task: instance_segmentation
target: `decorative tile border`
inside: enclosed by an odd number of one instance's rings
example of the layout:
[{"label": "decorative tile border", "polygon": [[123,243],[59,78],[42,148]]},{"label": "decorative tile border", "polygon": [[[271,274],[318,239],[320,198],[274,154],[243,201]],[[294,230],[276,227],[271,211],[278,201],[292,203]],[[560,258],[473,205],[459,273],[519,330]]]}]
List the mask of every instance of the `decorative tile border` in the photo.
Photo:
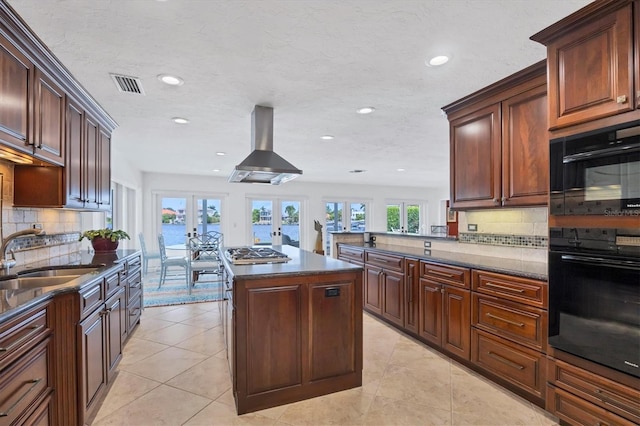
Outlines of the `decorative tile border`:
[{"label": "decorative tile border", "polygon": [[532,236],[512,235],[490,234],[460,233],[458,237],[460,243],[482,244],[489,245],[532,248],[548,248],[548,237],[544,236]]},{"label": "decorative tile border", "polygon": [[[77,242],[80,236],[80,232],[71,232],[73,233],[53,234],[49,234],[42,236],[30,236],[18,237],[12,242],[9,248],[13,249],[16,252],[30,250],[45,247],[69,244]],[[4,254],[0,254],[1,257]]]}]

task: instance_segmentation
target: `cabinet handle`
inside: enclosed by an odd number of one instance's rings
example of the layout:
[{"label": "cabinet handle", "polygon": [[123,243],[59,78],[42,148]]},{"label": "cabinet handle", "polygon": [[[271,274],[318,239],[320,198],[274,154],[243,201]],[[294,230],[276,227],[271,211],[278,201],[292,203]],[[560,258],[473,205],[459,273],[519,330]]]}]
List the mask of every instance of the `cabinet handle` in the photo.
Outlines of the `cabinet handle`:
[{"label": "cabinet handle", "polygon": [[519,327],[523,327],[524,325],[525,324],[521,322],[517,322],[494,315],[490,313],[486,313],[486,316],[490,318],[496,319]]},{"label": "cabinet handle", "polygon": [[486,353],[491,357],[502,363],[519,370],[523,370],[524,366],[520,365],[509,360],[493,352],[490,351]]},{"label": "cabinet handle", "polygon": [[507,291],[521,293],[526,292],[522,289],[517,289],[497,284],[490,282],[488,282],[484,284],[485,287],[489,287]]},{"label": "cabinet handle", "polygon": [[129,315],[132,316],[137,316],[138,314],[141,310],[140,308],[134,308],[136,309],[131,309]]},{"label": "cabinet handle", "polygon": [[612,406],[632,416],[637,416],[637,413],[630,412],[625,406],[625,404],[615,400],[615,396],[609,393],[597,388],[594,392],[598,395],[595,395],[604,403]]},{"label": "cabinet handle", "polygon": [[32,330],[21,338],[15,341],[8,346],[4,347],[0,347],[0,352],[7,352],[20,345],[24,342],[40,332],[40,330],[45,326],[43,325],[35,325],[30,327],[31,329]]},{"label": "cabinet handle", "polygon": [[22,396],[18,399],[5,411],[0,412],[0,417],[5,417],[9,416],[14,409],[24,400],[27,396],[42,380],[42,378],[32,379],[25,382],[28,383],[33,383]]},{"label": "cabinet handle", "polygon": [[413,275],[409,273],[408,278],[409,296],[408,300],[410,304],[413,300],[413,290],[412,292],[413,286]]},{"label": "cabinet handle", "polygon": [[452,274],[450,274],[437,271],[429,269],[428,272],[429,273],[435,275],[449,278],[453,278],[455,276]]},{"label": "cabinet handle", "polygon": [[424,287],[424,289],[430,292],[438,292],[439,290],[438,288]]},{"label": "cabinet handle", "polygon": [[627,102],[627,96],[625,95],[620,95],[622,96],[618,96],[616,99],[617,104],[623,104]]}]

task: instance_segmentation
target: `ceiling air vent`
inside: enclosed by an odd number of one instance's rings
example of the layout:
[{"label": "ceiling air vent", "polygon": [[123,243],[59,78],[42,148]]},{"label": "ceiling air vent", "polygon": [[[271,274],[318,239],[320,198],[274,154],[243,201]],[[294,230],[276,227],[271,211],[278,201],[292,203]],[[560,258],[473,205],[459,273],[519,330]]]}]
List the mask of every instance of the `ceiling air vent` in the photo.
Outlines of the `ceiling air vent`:
[{"label": "ceiling air vent", "polygon": [[117,87],[120,92],[137,94],[144,95],[144,91],[142,87],[141,82],[139,78],[115,74],[109,74],[114,81]]}]

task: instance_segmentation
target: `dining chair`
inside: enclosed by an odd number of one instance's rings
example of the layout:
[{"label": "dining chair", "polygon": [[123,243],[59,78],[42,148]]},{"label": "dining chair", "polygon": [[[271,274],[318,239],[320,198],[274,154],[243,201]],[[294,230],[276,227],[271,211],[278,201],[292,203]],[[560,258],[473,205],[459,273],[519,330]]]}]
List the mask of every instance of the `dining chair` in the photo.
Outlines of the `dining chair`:
[{"label": "dining chair", "polygon": [[177,267],[184,268],[186,283],[189,294],[191,294],[190,276],[191,275],[189,258],[185,257],[167,257],[164,237],[161,233],[158,238],[160,252],[161,270],[158,288],[165,282],[168,269],[172,267]]},{"label": "dining chair", "polygon": [[197,237],[190,238],[188,245],[189,250],[190,272],[189,276],[190,284],[190,289],[197,282],[206,280],[201,280],[201,275],[216,275],[215,279],[209,279],[205,282],[221,282],[223,269],[219,254],[219,250],[222,240],[222,234],[214,231],[210,231]]},{"label": "dining chair", "polygon": [[142,255],[143,267],[143,275],[147,275],[149,260],[157,259],[160,260],[161,258],[160,252],[149,252],[147,249],[143,233],[139,233],[139,238]]}]

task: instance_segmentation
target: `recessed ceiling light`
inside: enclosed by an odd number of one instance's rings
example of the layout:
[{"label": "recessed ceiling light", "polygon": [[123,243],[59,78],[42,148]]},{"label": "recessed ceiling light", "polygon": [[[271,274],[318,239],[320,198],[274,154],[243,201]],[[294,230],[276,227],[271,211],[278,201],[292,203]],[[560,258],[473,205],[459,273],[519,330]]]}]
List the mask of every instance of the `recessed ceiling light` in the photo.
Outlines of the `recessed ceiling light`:
[{"label": "recessed ceiling light", "polygon": [[185,124],[189,123],[189,120],[185,118],[179,117],[175,117],[171,119],[178,124]]},{"label": "recessed ceiling light", "polygon": [[397,171],[399,172],[403,172],[406,170],[403,168],[398,168]]},{"label": "recessed ceiling light", "polygon": [[217,157],[218,156],[223,156],[227,154],[224,152],[216,152]]},{"label": "recessed ceiling light", "polygon": [[220,172],[220,169],[214,169],[211,171],[216,172]]},{"label": "recessed ceiling light", "polygon": [[326,140],[330,140],[334,139],[334,136],[330,135],[325,135],[321,136],[321,139]]},{"label": "recessed ceiling light", "polygon": [[362,114],[369,114],[375,111],[375,108],[373,107],[364,107],[357,110],[357,113]]},{"label": "recessed ceiling light", "polygon": [[179,86],[183,84],[185,82],[181,78],[176,76],[164,74],[160,74],[162,75],[158,75],[158,79],[166,84],[174,86]]},{"label": "recessed ceiling light", "polygon": [[449,61],[449,57],[444,55],[439,55],[433,57],[427,61],[426,60],[426,65],[432,67],[440,66],[448,62]]}]

